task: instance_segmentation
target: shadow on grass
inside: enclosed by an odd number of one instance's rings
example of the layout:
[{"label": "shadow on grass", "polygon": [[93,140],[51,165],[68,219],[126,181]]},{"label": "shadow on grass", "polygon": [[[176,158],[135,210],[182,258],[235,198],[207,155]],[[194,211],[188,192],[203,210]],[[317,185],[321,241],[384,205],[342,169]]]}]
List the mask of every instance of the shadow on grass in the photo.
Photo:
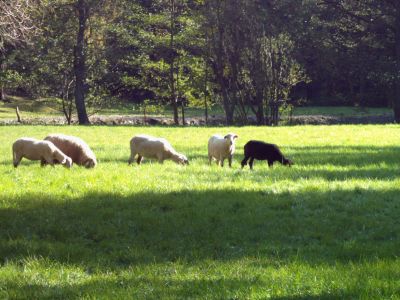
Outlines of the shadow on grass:
[{"label": "shadow on grass", "polygon": [[[268,289],[268,283],[260,280],[232,279],[223,278],[219,279],[192,279],[180,280],[168,278],[158,279],[153,278],[151,279],[140,277],[135,279],[133,275],[130,279],[121,278],[97,280],[91,280],[81,284],[62,285],[50,287],[46,284],[29,284],[23,285],[12,282],[8,282],[3,288],[14,291],[16,298],[25,298],[28,294],[31,298],[38,299],[80,299],[84,298],[119,299],[232,299],[249,299],[249,295],[254,294],[254,290],[262,291]],[[318,294],[308,294],[304,292],[302,296],[282,297],[268,297],[268,299],[282,300],[331,299],[352,299],[359,298],[358,293],[362,292],[362,289],[355,288],[354,291],[347,292],[343,291]]]},{"label": "shadow on grass", "polygon": [[346,166],[350,165],[361,166],[386,163],[387,164],[400,164],[400,147],[386,146],[382,147],[372,146],[328,146],[316,147],[291,147],[289,157],[293,157],[298,164],[307,165],[305,166],[320,164],[329,164],[339,166]]},{"label": "shadow on grass", "polygon": [[[400,225],[397,218],[400,214],[400,204],[397,200],[400,189],[382,191],[367,190],[315,192],[273,194],[273,192],[254,192],[211,190],[202,192],[188,191],[161,194],[154,192],[134,194],[127,196],[112,194],[93,193],[77,199],[54,199],[41,195],[26,195],[19,199],[19,208],[4,208],[0,210],[0,256],[3,261],[20,261],[29,256],[43,257],[63,263],[80,265],[85,268],[123,269],[130,266],[162,262],[215,260],[228,261],[248,257],[262,257],[278,264],[298,260],[311,264],[345,262],[374,258],[391,258],[398,254]],[[16,199],[2,199],[7,202]]]},{"label": "shadow on grass", "polygon": [[[18,168],[22,166],[40,166],[40,161],[33,161],[25,159],[22,159],[18,167]],[[12,156],[11,158],[7,160],[7,159],[0,161],[0,165],[6,166],[10,166],[13,167],[13,161]]]}]

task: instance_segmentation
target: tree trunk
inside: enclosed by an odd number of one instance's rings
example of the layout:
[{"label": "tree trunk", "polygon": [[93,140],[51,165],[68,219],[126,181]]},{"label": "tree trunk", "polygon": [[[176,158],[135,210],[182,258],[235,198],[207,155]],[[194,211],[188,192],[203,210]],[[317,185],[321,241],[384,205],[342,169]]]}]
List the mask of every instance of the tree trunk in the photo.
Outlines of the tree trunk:
[{"label": "tree trunk", "polygon": [[0,88],[0,99],[1,101],[5,101],[6,97],[5,96],[4,86],[2,82]]},{"label": "tree trunk", "polygon": [[182,99],[181,103],[181,107],[182,119],[182,125],[185,125],[185,113],[184,102]]},{"label": "tree trunk", "polygon": [[78,0],[77,5],[78,14],[79,22],[79,27],[77,37],[77,43],[74,50],[74,59],[75,85],[75,101],[78,117],[79,124],[90,124],[87,113],[85,103],[86,76],[85,53],[85,36],[86,24],[89,14],[89,9],[84,0]]},{"label": "tree trunk", "polygon": [[393,100],[393,106],[395,122],[400,124],[400,4],[397,3],[396,11],[395,34],[396,59],[395,66],[395,96]]},{"label": "tree trunk", "polygon": [[176,94],[175,83],[174,74],[175,60],[174,45],[175,23],[175,0],[170,0],[171,9],[170,30],[170,49],[171,55],[170,72],[171,102],[171,103],[173,110],[174,123],[175,125],[179,125],[179,117],[177,99]]},{"label": "tree trunk", "polygon": [[230,109],[227,111],[226,112],[226,125],[231,126],[229,125],[233,125],[234,121],[234,110]]},{"label": "tree trunk", "polygon": [[235,103],[229,96],[228,87],[224,76],[223,71],[222,54],[217,56],[217,64],[215,67],[215,72],[217,79],[217,81],[220,87],[222,96],[223,104],[224,109],[226,118],[226,125],[233,125],[234,119],[234,113]]},{"label": "tree trunk", "polygon": [[365,90],[366,92],[366,75],[362,73],[360,77],[360,81],[359,96],[359,106],[362,107],[366,106],[366,102],[365,100],[366,96]]},{"label": "tree trunk", "polygon": [[226,119],[226,125],[233,125],[234,121],[234,106],[230,104],[232,102],[229,98],[227,91],[226,90],[224,86],[223,88],[222,95],[223,99],[223,103]]},{"label": "tree trunk", "polygon": [[264,108],[262,103],[263,102],[259,103],[258,102],[258,107],[256,113],[256,121],[258,126],[266,125],[265,124]]},{"label": "tree trunk", "polygon": [[[4,87],[4,83],[2,82],[0,82],[0,100],[5,102],[6,98]],[[2,58],[2,55],[0,54],[1,55],[0,60],[0,66],[2,74],[4,71],[5,73],[5,64]]]},{"label": "tree trunk", "polygon": [[16,106],[16,110],[17,120],[18,123],[21,123],[21,118],[19,108],[20,107]]},{"label": "tree trunk", "polygon": [[[208,123],[208,105],[207,101],[208,91],[208,68],[206,58],[205,61],[205,66],[204,87],[204,105],[205,121],[206,126]],[[206,38],[206,43],[208,42]]]},{"label": "tree trunk", "polygon": [[277,126],[279,123],[279,100],[271,100],[270,103],[270,125],[275,126]]},{"label": "tree trunk", "polygon": [[181,108],[182,120],[182,124],[184,127],[185,123],[185,105],[184,96],[183,98],[180,92],[179,81],[179,69],[178,67],[176,82],[176,87],[177,93]]},{"label": "tree trunk", "polygon": [[205,78],[205,82],[204,99],[204,105],[205,121],[206,126],[208,123],[208,104],[207,99],[208,95],[207,84],[207,74]]},{"label": "tree trunk", "polygon": [[[227,83],[226,78],[224,74],[224,70],[226,66],[225,59],[227,54],[224,52],[224,48],[225,30],[224,32],[225,25],[221,15],[221,6],[222,2],[216,1],[217,5],[216,10],[216,28],[218,36],[217,38],[214,38],[215,44],[215,61],[213,66],[217,81],[221,90],[222,97],[226,120],[226,125],[233,125],[234,119],[234,114],[235,102],[229,96]],[[222,3],[226,5],[226,1]]]},{"label": "tree trunk", "polygon": [[73,100],[71,99],[70,94],[70,88],[72,84],[75,81],[71,80],[68,84],[67,81],[68,80],[65,80],[62,93],[62,110],[66,119],[68,125],[71,125],[72,117]]}]

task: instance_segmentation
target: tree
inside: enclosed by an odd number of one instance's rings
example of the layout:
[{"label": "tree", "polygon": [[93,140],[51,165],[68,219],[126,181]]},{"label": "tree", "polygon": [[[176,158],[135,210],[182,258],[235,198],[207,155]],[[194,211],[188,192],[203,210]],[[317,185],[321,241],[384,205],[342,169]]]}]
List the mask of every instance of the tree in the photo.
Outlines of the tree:
[{"label": "tree", "polygon": [[[34,21],[41,30],[29,47],[19,48],[16,52],[16,57],[9,66],[15,69],[17,73],[24,77],[25,86],[18,86],[18,90],[33,97],[51,97],[56,105],[65,115],[67,122],[71,122],[72,113],[77,111],[74,99],[76,68],[76,43],[79,30],[75,17],[76,9],[76,1],[43,1]],[[104,88],[98,88],[106,72],[104,66],[104,34],[107,22],[104,22],[104,15],[113,18],[108,14],[103,14],[103,11],[112,10],[105,6],[100,10],[94,5],[91,13],[92,19],[88,19],[87,27],[83,42],[85,43],[84,53],[84,97],[85,113],[87,117],[86,109],[93,110],[93,104],[98,106],[98,91],[102,92]],[[103,100],[108,100],[105,96]]]},{"label": "tree", "polygon": [[75,84],[75,103],[77,111],[79,124],[90,124],[86,110],[85,101],[86,79],[86,62],[85,51],[86,45],[85,36],[85,32],[87,28],[87,22],[90,15],[90,10],[91,8],[89,4],[86,0],[78,0],[76,4],[76,8],[78,16],[79,25],[76,40],[76,44],[74,48],[74,62]]},{"label": "tree", "polygon": [[203,69],[200,65],[202,58],[202,42],[199,27],[197,8],[190,0],[174,0],[174,14],[171,16],[171,0],[160,0],[151,2],[143,1],[132,2],[128,1],[122,1],[122,12],[107,34],[106,47],[109,72],[105,82],[110,88],[111,93],[131,102],[142,103],[146,100],[163,105],[169,104],[172,108],[174,120],[178,125],[179,119],[179,104],[182,109],[186,105],[198,105],[197,100],[203,89]]},{"label": "tree", "polygon": [[[271,103],[278,103],[278,100],[287,99],[290,88],[303,74],[302,69],[294,57],[293,42],[280,25],[280,19],[276,15],[278,4],[243,0],[225,1],[207,0],[205,12],[206,26],[210,33],[210,61],[226,116],[226,123],[230,126],[234,121],[235,112],[241,124],[247,124],[250,110],[256,115],[256,122],[260,125],[266,124],[266,115]],[[275,123],[279,120],[275,117]]]},{"label": "tree", "polygon": [[101,12],[114,5],[112,3],[108,4],[106,0],[97,1],[93,0],[77,0],[75,4],[75,8],[78,20],[78,28],[76,38],[76,43],[74,47],[74,63],[75,85],[75,104],[78,116],[79,124],[90,124],[86,108],[85,95],[89,89],[87,82],[87,37],[86,37],[88,26],[88,21],[94,16],[101,17]]},{"label": "tree", "polygon": [[169,43],[170,51],[170,81],[171,99],[170,99],[173,110],[174,121],[175,125],[179,125],[179,121],[178,108],[176,90],[175,67],[175,46],[174,42],[176,27],[176,9],[175,0],[169,0],[170,12],[170,29],[169,27],[170,35],[170,45]]},{"label": "tree", "polygon": [[[393,106],[395,121],[400,123],[400,1],[380,0],[357,1],[353,0],[345,2],[334,0],[323,0],[321,4],[334,10],[340,14],[341,19],[353,26],[348,26],[352,31],[356,27],[359,32],[365,37],[370,36],[369,43],[369,47],[374,47],[373,43],[378,43],[379,47],[386,55],[385,59],[392,67],[388,75],[386,84],[394,87]],[[347,28],[342,31],[347,34],[350,30]],[[384,51],[385,48],[391,51]]]},{"label": "tree", "polygon": [[[234,79],[231,72],[233,70],[229,67],[229,63],[236,63],[233,58],[229,59],[226,47],[224,47],[232,41],[227,40],[231,37],[227,32],[228,28],[236,27],[239,24],[232,24],[233,17],[228,13],[228,6],[237,4],[236,1],[226,1],[206,0],[204,13],[207,30],[209,34],[210,52],[209,62],[213,71],[219,90],[218,91],[222,99],[222,103],[225,113],[227,125],[232,125],[234,121],[234,112],[237,102]],[[235,13],[238,10],[233,9],[229,12]]]},{"label": "tree", "polygon": [[[5,0],[0,0],[0,72],[2,77],[5,77],[6,67],[6,55],[17,45],[28,41],[35,32],[37,28],[33,24],[30,14],[31,4],[29,0],[17,0],[13,1]],[[0,86],[0,100],[5,100],[4,85],[4,81],[1,81]]]},{"label": "tree", "polygon": [[4,51],[7,46],[14,46],[20,43],[26,42],[32,34],[36,29],[32,22],[30,14],[31,4],[29,0],[0,0],[0,52]]},{"label": "tree", "polygon": [[[119,0],[115,1],[101,0],[41,0],[39,6],[24,6],[26,0],[0,0],[1,6],[0,15],[1,51],[1,85],[6,86],[8,92],[33,97],[50,97],[57,102],[61,110],[64,102],[67,115],[77,107],[80,123],[85,124],[91,111],[117,99],[139,104],[146,100],[154,105],[170,105],[174,113],[174,122],[181,122],[179,114],[187,106],[204,107],[207,115],[211,102],[220,104],[224,110],[227,125],[236,122],[247,124],[254,114],[258,125],[277,122],[278,100],[299,97],[294,91],[300,86],[306,91],[300,95],[312,104],[327,105],[388,105],[388,98],[392,99],[396,120],[399,120],[400,78],[400,56],[399,9],[397,1],[385,0],[346,1],[330,0],[308,0],[297,2],[290,0],[249,1],[241,0]],[[23,42],[35,32],[41,32],[28,44]],[[5,29],[14,24],[13,30]]]},{"label": "tree", "polygon": [[107,6],[106,0],[97,1],[93,0],[77,0],[75,4],[75,8],[78,20],[78,28],[76,38],[76,43],[74,47],[74,63],[75,85],[75,104],[78,116],[79,124],[90,124],[86,108],[85,95],[89,88],[87,84],[87,68],[86,64],[87,48],[87,41],[86,34],[88,27],[88,20],[95,15],[99,16],[101,10],[104,10]]}]

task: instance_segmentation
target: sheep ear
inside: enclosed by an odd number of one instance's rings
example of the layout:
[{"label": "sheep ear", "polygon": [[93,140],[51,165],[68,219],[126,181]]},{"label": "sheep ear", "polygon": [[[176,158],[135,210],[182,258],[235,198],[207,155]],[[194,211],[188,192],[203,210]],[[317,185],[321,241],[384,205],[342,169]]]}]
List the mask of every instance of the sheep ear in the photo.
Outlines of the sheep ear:
[{"label": "sheep ear", "polygon": [[237,139],[238,137],[238,135],[234,135],[234,137],[232,138]]},{"label": "sheep ear", "polygon": [[224,135],[224,139],[228,139],[229,137],[227,134],[225,137]]}]

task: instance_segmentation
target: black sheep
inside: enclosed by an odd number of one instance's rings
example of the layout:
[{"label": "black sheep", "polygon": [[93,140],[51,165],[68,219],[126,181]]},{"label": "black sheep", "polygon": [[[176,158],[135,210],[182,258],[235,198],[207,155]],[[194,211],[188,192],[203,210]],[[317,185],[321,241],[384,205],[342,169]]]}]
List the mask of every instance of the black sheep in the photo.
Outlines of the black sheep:
[{"label": "black sheep", "polygon": [[261,160],[267,160],[269,167],[272,167],[275,161],[277,161],[284,165],[288,165],[289,167],[294,164],[292,161],[284,157],[277,145],[273,144],[270,144],[260,141],[251,140],[245,144],[244,149],[244,158],[241,163],[242,168],[246,165],[248,160],[250,159],[249,164],[251,170],[252,168],[254,159]]}]

